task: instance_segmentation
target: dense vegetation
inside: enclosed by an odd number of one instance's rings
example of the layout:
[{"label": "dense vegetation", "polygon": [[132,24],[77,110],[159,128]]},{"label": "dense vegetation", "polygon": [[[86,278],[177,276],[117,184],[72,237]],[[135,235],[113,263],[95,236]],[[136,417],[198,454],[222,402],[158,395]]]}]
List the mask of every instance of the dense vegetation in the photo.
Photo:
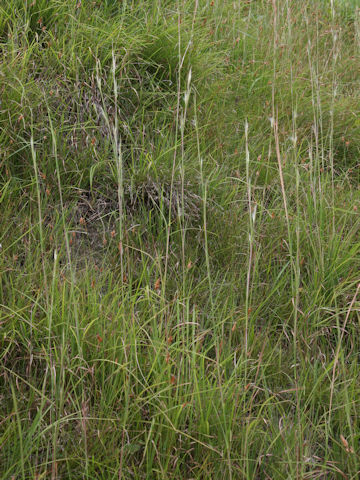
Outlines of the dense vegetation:
[{"label": "dense vegetation", "polygon": [[97,0],[1,0],[0,5],[0,439],[0,479],[274,479],[357,479],[360,471],[360,383],[359,366],[360,336],[360,218],[359,160],[360,148],[360,16],[356,0]]}]

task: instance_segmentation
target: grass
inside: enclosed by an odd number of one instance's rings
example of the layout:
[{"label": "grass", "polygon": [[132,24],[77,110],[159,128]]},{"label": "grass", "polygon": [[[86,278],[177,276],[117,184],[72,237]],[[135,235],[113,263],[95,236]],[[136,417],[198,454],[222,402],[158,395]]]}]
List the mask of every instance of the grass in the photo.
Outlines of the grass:
[{"label": "grass", "polygon": [[355,1],[216,1],[178,0],[75,2],[68,0],[9,1],[0,6],[0,208],[0,339],[0,479],[295,479],[357,479],[360,471],[359,362],[360,171],[359,12]]}]

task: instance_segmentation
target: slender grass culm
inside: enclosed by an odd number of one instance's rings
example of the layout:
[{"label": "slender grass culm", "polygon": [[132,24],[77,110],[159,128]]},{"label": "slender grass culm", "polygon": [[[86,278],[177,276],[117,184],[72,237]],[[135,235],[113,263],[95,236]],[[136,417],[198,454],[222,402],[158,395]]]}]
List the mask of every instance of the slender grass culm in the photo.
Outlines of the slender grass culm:
[{"label": "slender grass culm", "polygon": [[121,1],[10,0],[0,3],[0,447],[0,480],[98,480],[193,479],[255,480],[356,479],[360,476],[359,358],[360,180],[360,87],[359,83],[360,11],[354,0],[234,0]]}]

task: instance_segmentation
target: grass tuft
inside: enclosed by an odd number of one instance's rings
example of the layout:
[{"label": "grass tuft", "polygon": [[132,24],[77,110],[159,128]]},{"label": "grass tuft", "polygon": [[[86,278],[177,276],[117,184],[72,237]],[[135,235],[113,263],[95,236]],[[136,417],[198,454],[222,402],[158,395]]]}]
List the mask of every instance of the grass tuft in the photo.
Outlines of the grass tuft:
[{"label": "grass tuft", "polygon": [[235,2],[186,0],[176,1],[127,1],[11,0],[0,6],[0,211],[0,479],[250,479],[356,479],[359,474],[359,342],[360,192],[359,188],[360,108],[358,68],[360,37],[358,3],[351,0],[289,2],[285,0]]}]

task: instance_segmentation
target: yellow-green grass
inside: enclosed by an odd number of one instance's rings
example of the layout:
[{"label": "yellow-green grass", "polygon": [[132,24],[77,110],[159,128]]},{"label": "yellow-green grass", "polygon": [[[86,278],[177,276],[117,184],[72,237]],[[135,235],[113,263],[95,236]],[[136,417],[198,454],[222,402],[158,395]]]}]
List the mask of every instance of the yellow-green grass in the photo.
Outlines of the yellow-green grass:
[{"label": "yellow-green grass", "polygon": [[360,426],[359,339],[360,194],[359,185],[360,112],[359,77],[360,16],[355,1],[234,0],[128,1],[11,0],[0,3],[0,346],[0,479],[331,479],[358,479]]}]

